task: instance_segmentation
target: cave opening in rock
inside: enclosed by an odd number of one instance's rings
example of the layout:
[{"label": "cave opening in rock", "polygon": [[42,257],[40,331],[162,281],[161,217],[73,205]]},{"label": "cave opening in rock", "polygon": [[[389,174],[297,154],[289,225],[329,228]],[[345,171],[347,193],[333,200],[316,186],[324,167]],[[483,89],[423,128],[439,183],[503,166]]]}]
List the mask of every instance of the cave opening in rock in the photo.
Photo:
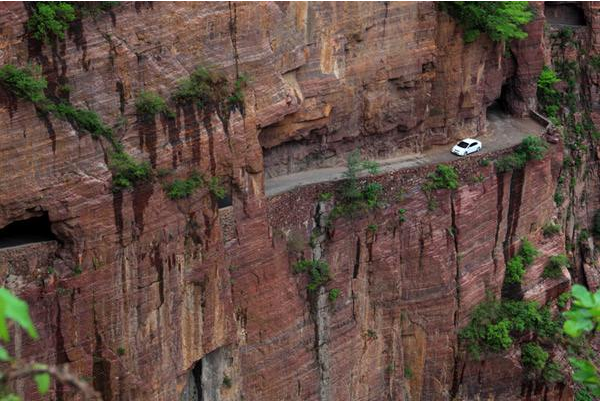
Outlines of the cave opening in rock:
[{"label": "cave opening in rock", "polygon": [[569,26],[586,26],[586,19],[583,10],[576,4],[572,2],[545,2],[544,9],[546,20],[550,25]]},{"label": "cave opening in rock", "polygon": [[508,104],[506,99],[509,91],[507,83],[502,86],[502,87],[500,96],[495,100],[488,106],[486,111],[487,119],[490,120],[496,118],[502,118],[507,116],[510,112]]},{"label": "cave opening in rock", "polygon": [[232,206],[232,196],[231,191],[226,192],[226,193],[223,198],[218,199],[217,204],[218,202],[218,208],[220,209]]},{"label": "cave opening in rock", "polygon": [[13,247],[33,243],[58,240],[51,230],[51,224],[49,220],[48,213],[44,212],[42,215],[23,220],[15,221],[0,229],[0,248]]},{"label": "cave opening in rock", "polygon": [[203,393],[202,392],[202,359],[195,363],[192,369],[188,372],[188,376],[186,385],[182,393],[180,400],[185,401],[198,401],[202,400]]}]

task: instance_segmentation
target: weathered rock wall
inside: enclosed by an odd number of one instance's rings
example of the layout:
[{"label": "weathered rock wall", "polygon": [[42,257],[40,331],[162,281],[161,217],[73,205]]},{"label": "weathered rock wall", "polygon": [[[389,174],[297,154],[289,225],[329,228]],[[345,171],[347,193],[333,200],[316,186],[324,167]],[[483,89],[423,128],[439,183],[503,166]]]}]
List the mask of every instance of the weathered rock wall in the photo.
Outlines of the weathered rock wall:
[{"label": "weathered rock wall", "polygon": [[[335,162],[358,145],[371,157],[446,142],[456,136],[485,130],[485,107],[501,95],[503,82],[510,82],[506,100],[519,114],[531,106],[543,48],[541,18],[528,25],[529,41],[511,45],[511,64],[501,46],[482,38],[466,47],[454,22],[429,3],[160,3],[124,3],[111,11],[72,25],[65,41],[41,46],[24,35],[27,8],[21,3],[0,4],[0,63],[23,65],[28,61],[41,62],[52,93],[60,83],[71,85],[70,102],[98,111],[137,160],[149,160],[156,169],[173,169],[180,178],[193,169],[231,181],[233,208],[224,234],[217,205],[205,188],[186,200],[173,201],[165,196],[160,178],[122,193],[113,193],[107,162],[108,145],[54,118],[40,120],[32,104],[12,99],[0,89],[0,226],[47,211],[58,242],[47,247],[25,246],[0,256],[1,281],[29,302],[41,339],[33,342],[17,332],[11,352],[24,359],[63,364],[87,379],[108,399],[175,399],[189,386],[189,372],[208,354],[204,367],[218,367],[225,371],[199,381],[213,388],[202,391],[226,399],[317,399],[448,398],[452,393],[458,358],[456,332],[488,289],[499,294],[506,252],[526,235],[545,253],[528,272],[527,295],[543,302],[564,287],[567,279],[543,282],[539,276],[547,256],[564,251],[561,237],[542,241],[539,228],[556,214],[552,199],[561,161],[560,145],[543,161],[529,164],[521,176],[497,175],[491,166],[480,168],[475,157],[459,163],[463,184],[454,194],[442,190],[435,195],[438,206],[431,212],[420,186],[428,169],[405,170],[377,178],[386,188],[386,207],[355,222],[339,219],[320,246],[342,296],[314,311],[305,276],[292,274],[291,265],[301,254],[312,255],[308,240],[315,225],[322,225],[317,209],[318,193],[335,190],[332,183],[306,187],[267,200],[263,193],[264,176]],[[236,69],[251,76],[243,115],[236,111],[226,124],[191,105],[176,109],[176,118],[141,124],[135,117],[134,98],[140,89],[153,89],[168,97],[175,85],[199,64],[214,65],[233,77]],[[484,394],[499,392],[496,374],[470,366],[460,381],[473,389],[477,378],[491,378]],[[29,256],[31,273],[9,262],[18,253]],[[72,390],[53,384],[52,398],[73,398]],[[23,381],[17,390],[27,397],[36,398],[33,386]],[[399,225],[397,208],[406,208],[406,221]],[[513,365],[506,375],[517,379],[520,367]],[[217,384],[227,375],[232,386]],[[332,207],[321,203],[319,212]]]}]

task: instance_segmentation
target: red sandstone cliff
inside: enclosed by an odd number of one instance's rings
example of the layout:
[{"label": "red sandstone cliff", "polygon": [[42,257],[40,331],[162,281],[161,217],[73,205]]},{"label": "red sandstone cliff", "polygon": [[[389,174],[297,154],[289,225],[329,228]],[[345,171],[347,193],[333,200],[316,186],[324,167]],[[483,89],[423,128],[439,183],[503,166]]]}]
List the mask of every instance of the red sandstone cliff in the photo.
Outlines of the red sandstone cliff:
[{"label": "red sandstone cliff", "polygon": [[[3,283],[29,302],[42,339],[34,342],[15,333],[15,356],[68,366],[93,383],[106,399],[173,399],[199,391],[189,383],[201,382],[208,397],[227,399],[439,399],[460,395],[503,398],[540,397],[545,393],[524,393],[519,359],[512,355],[493,357],[480,365],[464,359],[457,347],[457,330],[467,323],[471,309],[484,299],[486,289],[499,294],[504,275],[505,255],[525,235],[544,253],[527,273],[524,297],[545,303],[569,286],[570,277],[544,281],[540,276],[548,256],[566,251],[563,237],[543,238],[540,227],[558,214],[553,199],[563,160],[562,144],[553,146],[544,161],[529,163],[522,173],[498,174],[472,160],[458,163],[463,185],[455,192],[436,192],[438,207],[432,212],[420,187],[429,168],[399,171],[377,177],[385,187],[387,207],[357,221],[336,220],[330,239],[316,246],[330,265],[340,298],[313,309],[306,292],[306,278],[291,274],[295,253],[310,255],[308,239],[330,205],[318,202],[318,194],[335,189],[335,184],[308,186],[268,199],[263,192],[265,177],[338,163],[357,146],[368,156],[377,157],[422,149],[486,129],[486,107],[500,96],[513,113],[524,114],[536,105],[536,78],[551,54],[544,32],[543,5],[535,4],[540,15],[526,27],[530,37],[504,47],[483,37],[465,46],[460,28],[432,3],[123,3],[111,11],[71,26],[66,41],[41,47],[24,35],[27,10],[21,2],[0,4],[0,64],[40,62],[51,85],[68,80],[71,103],[96,110],[138,160],[149,160],[155,168],[173,168],[180,177],[194,169],[231,180],[233,209],[220,211],[204,190],[181,202],[168,199],[158,181],[113,194],[103,143],[57,119],[41,120],[30,103],[12,102],[3,92],[0,113],[0,226],[47,212],[56,241],[3,251],[0,267]],[[175,85],[199,64],[212,65],[233,77],[236,69],[250,75],[244,114],[234,113],[225,128],[221,120],[191,106],[178,108],[176,120],[161,119],[145,124],[136,122],[134,100],[140,89],[153,89],[168,97]],[[587,49],[598,50],[598,6],[584,4],[591,34]],[[71,390],[57,385],[52,391],[55,398],[72,398]],[[591,97],[598,93],[598,75],[590,74]],[[36,397],[30,383],[21,383],[19,393]],[[407,209],[406,222],[398,224],[397,209]],[[304,243],[291,252],[291,241],[296,235]],[[595,211],[570,213],[584,220]],[[587,197],[598,204],[598,190]],[[409,367],[414,375],[405,379],[404,368]],[[223,386],[224,375],[231,379],[231,387]],[[470,180],[481,173],[483,180],[475,184]],[[367,230],[369,224],[378,225],[375,234]],[[596,188],[585,182],[579,190]]]}]

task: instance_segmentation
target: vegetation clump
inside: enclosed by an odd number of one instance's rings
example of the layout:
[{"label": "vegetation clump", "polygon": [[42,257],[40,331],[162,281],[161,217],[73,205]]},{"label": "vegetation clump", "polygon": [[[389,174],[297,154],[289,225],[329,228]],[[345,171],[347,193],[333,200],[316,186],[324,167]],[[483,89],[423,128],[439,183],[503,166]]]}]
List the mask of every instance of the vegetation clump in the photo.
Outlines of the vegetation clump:
[{"label": "vegetation clump", "polygon": [[32,9],[32,13],[27,22],[27,29],[31,36],[36,39],[43,42],[48,42],[55,38],[63,40],[67,29],[70,23],[76,19],[76,14],[73,5],[68,2],[34,2]]},{"label": "vegetation clump", "polygon": [[523,344],[521,349],[522,353],[521,360],[523,365],[528,368],[535,370],[541,370],[544,368],[549,357],[549,354],[541,347],[537,343],[533,342],[530,342]]},{"label": "vegetation clump", "polygon": [[546,237],[551,237],[561,232],[561,226],[551,221],[552,222],[548,222],[542,227],[543,235]]},{"label": "vegetation clump", "polygon": [[26,100],[35,103],[44,102],[46,98],[44,91],[47,87],[47,81],[42,75],[41,67],[37,65],[29,65],[23,68],[18,68],[10,64],[6,64],[0,68],[0,85],[6,90],[18,98]]},{"label": "vegetation clump", "polygon": [[539,307],[537,303],[532,301],[503,300],[499,301],[489,296],[487,300],[479,304],[472,313],[470,323],[459,332],[462,343],[473,358],[480,359],[482,352],[501,352],[508,349],[512,345],[516,338],[529,332],[536,334],[539,339],[553,340],[560,331],[560,323],[554,319],[547,307]]},{"label": "vegetation clump", "polygon": [[141,120],[152,120],[156,115],[161,113],[167,116],[172,116],[173,112],[170,112],[164,99],[160,95],[155,92],[149,91],[141,91],[138,95],[135,104],[137,114]]},{"label": "vegetation clump", "polygon": [[293,269],[294,273],[308,272],[310,278],[310,282],[307,286],[307,290],[311,292],[315,291],[321,286],[327,283],[331,279],[330,275],[329,266],[326,261],[318,260],[307,260],[303,259],[293,265]]},{"label": "vegetation clump", "polygon": [[172,182],[168,184],[164,187],[166,193],[169,198],[173,200],[186,198],[192,195],[196,189],[202,186],[203,182],[203,178],[196,172],[194,172],[186,179],[176,179]]},{"label": "vegetation clump", "polygon": [[453,1],[449,2],[440,3],[441,8],[457,20],[460,25],[464,28],[464,42],[469,43],[475,41],[479,36],[481,32],[485,33],[494,41],[507,41],[513,39],[523,39],[527,37],[527,33],[521,27],[532,20],[534,15],[530,9],[527,1],[506,1],[492,2],[486,1],[482,2],[472,1]]},{"label": "vegetation clump", "polygon": [[107,127],[97,113],[91,110],[77,108],[70,104],[66,103],[60,103],[47,106],[46,110],[51,112],[58,118],[69,121],[75,128],[88,132],[95,138],[102,137],[108,139],[114,146],[113,134],[111,128]]},{"label": "vegetation clump", "polygon": [[559,115],[562,99],[560,92],[555,87],[555,85],[562,80],[557,75],[554,70],[547,66],[544,66],[537,82],[537,97],[542,107],[544,113],[555,125],[559,125]]},{"label": "vegetation clump", "polygon": [[427,175],[427,182],[424,184],[423,189],[428,192],[439,189],[449,189],[454,190],[458,188],[458,175],[454,167],[442,164],[437,166],[435,171]]},{"label": "vegetation clump", "polygon": [[507,172],[516,169],[522,169],[528,161],[535,160],[542,160],[544,157],[548,148],[544,141],[540,137],[532,136],[530,135],[523,139],[521,143],[512,154],[508,155],[497,160],[495,164],[497,171],[501,173]]},{"label": "vegetation clump", "polygon": [[379,165],[371,161],[362,161],[358,151],[355,151],[349,155],[347,162],[347,169],[343,175],[345,179],[339,192],[340,200],[333,209],[330,215],[330,219],[334,219],[340,216],[345,216],[354,217],[363,212],[372,210],[376,208],[380,205],[379,197],[382,191],[382,186],[376,182],[371,182],[361,185],[358,175],[366,171],[371,174],[377,174],[379,170]]},{"label": "vegetation clump", "polygon": [[339,297],[341,292],[340,289],[334,288],[335,289],[331,289],[328,293],[328,299],[332,302],[333,302]]},{"label": "vegetation clump", "polygon": [[109,167],[113,175],[113,190],[118,191],[131,188],[136,184],[140,182],[150,180],[152,176],[152,170],[148,162],[138,162],[125,152],[120,149],[109,154]]},{"label": "vegetation clump", "polygon": [[537,249],[526,239],[524,238],[518,254],[513,257],[507,262],[504,282],[507,284],[517,284],[521,283],[526,270],[526,267],[532,264],[539,253]]},{"label": "vegetation clump", "polygon": [[569,258],[565,255],[561,254],[557,255],[551,257],[548,262],[544,269],[543,274],[543,278],[549,278],[556,279],[562,276],[562,267],[569,267]]}]

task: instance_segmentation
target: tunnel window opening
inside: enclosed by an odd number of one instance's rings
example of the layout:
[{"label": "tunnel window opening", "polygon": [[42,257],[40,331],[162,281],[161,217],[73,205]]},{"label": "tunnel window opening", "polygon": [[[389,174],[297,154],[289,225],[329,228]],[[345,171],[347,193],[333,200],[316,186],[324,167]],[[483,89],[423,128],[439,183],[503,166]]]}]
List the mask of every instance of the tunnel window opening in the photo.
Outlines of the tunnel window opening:
[{"label": "tunnel window opening", "polygon": [[232,196],[231,189],[228,193],[227,191],[223,198],[217,200],[218,208],[220,209],[232,206]]},{"label": "tunnel window opening", "polygon": [[549,24],[559,26],[570,26],[574,27],[579,26],[586,26],[586,18],[582,9],[577,4],[566,2],[545,2],[544,9],[546,19]]},{"label": "tunnel window opening", "polygon": [[43,215],[13,222],[3,228],[0,229],[0,248],[13,247],[23,245],[30,243],[34,243],[58,240],[52,232],[51,227],[47,211]]}]

